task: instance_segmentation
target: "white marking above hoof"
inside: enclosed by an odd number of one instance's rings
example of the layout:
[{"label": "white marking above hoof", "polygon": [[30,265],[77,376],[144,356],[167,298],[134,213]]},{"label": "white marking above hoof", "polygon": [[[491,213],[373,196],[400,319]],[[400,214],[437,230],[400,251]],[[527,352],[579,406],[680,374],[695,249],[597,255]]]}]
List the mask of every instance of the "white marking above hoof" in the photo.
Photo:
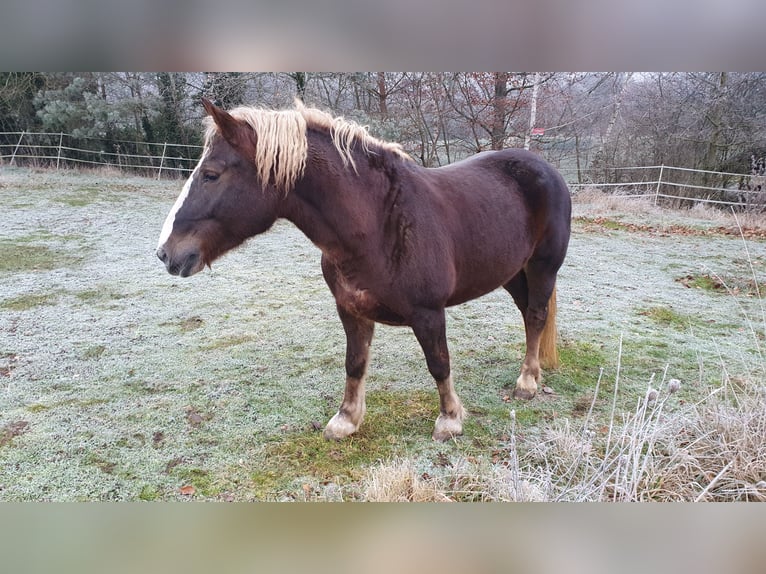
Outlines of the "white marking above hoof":
[{"label": "white marking above hoof", "polygon": [[326,440],[340,440],[354,433],[358,429],[359,425],[352,422],[339,412],[330,419],[325,428],[323,435]]}]

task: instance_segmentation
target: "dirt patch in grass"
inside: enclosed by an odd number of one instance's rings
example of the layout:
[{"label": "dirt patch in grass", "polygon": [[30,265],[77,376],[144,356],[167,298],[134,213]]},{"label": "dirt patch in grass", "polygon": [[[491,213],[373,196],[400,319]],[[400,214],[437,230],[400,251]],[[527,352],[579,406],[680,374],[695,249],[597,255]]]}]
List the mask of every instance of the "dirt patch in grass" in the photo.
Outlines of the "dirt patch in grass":
[{"label": "dirt patch in grass", "polygon": [[103,345],[94,345],[86,347],[82,353],[83,359],[88,360],[92,360],[97,359],[106,351],[106,347]]},{"label": "dirt patch in grass", "polygon": [[204,320],[198,316],[185,317],[187,318],[177,319],[161,323],[160,326],[166,326],[175,327],[180,332],[189,332],[198,329],[203,326]]},{"label": "dirt patch in grass", "polygon": [[96,467],[102,472],[110,475],[114,474],[115,470],[118,466],[116,462],[108,460],[102,455],[98,453],[91,453],[84,458],[84,463]]},{"label": "dirt patch in grass", "polygon": [[0,377],[11,377],[14,369],[19,361],[19,356],[14,353],[0,353]]},{"label": "dirt patch in grass", "polygon": [[22,420],[18,420],[9,423],[2,427],[0,427],[0,448],[10,444],[13,439],[29,431],[30,427],[30,422]]},{"label": "dirt patch in grass", "polygon": [[713,275],[708,273],[700,273],[698,274],[688,274],[675,278],[677,282],[688,288],[692,288],[714,293],[727,294],[735,296],[740,295],[751,297],[762,295],[766,295],[766,284],[750,279],[746,279],[739,277]]}]

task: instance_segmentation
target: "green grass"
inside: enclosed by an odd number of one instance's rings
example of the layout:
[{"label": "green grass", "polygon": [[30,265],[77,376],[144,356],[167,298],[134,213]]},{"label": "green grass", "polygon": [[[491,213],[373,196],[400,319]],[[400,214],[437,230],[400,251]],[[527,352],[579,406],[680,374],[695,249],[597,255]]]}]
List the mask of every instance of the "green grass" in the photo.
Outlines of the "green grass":
[{"label": "green grass", "polygon": [[70,256],[63,252],[45,245],[28,245],[15,240],[0,239],[0,272],[22,272],[48,270],[64,266],[71,262]]},{"label": "green grass", "polygon": [[72,292],[57,289],[48,293],[31,293],[0,301],[0,308],[3,308],[14,311],[22,311],[31,309],[41,306],[57,305],[62,295],[74,294],[77,300],[87,305],[92,305],[110,302],[126,298],[127,295],[106,289],[90,289]]},{"label": "green grass", "polygon": [[94,406],[98,406],[108,404],[111,400],[104,398],[70,398],[52,402],[48,404],[42,403],[33,403],[25,407],[29,413],[40,413],[51,410],[60,408],[69,409],[79,409],[86,410]]},{"label": "green grass", "polygon": [[610,363],[603,350],[599,345],[593,343],[578,341],[567,341],[559,346],[560,365],[559,369],[549,372],[545,378],[545,384],[552,387],[558,394],[569,395],[575,394],[586,388],[591,388],[598,378],[600,369],[606,367]]},{"label": "green grass", "polygon": [[[87,250],[82,250],[80,244],[82,237],[75,235],[55,235],[43,230],[42,231],[13,238],[0,238],[0,272],[9,272],[16,273],[21,272],[44,271],[72,266],[81,261]],[[62,249],[55,244],[76,245],[81,252],[76,255],[70,248]]]},{"label": "green grass", "polygon": [[[251,476],[253,493],[259,499],[273,499],[281,492],[287,489],[296,476],[303,476],[321,482],[331,481],[342,484],[348,484],[360,479],[366,466],[399,453],[403,453],[425,437],[429,437],[438,412],[438,396],[436,391],[387,391],[371,391],[367,395],[367,410],[364,422],[357,433],[342,441],[326,441],[322,434],[324,419],[321,425],[297,432],[288,432],[265,443],[263,459]],[[325,418],[329,419],[331,413],[325,412]]]},{"label": "green grass", "polygon": [[189,485],[193,486],[195,490],[195,496],[208,497],[216,497],[220,492],[220,488],[215,482],[213,477],[209,471],[201,468],[189,468],[179,465],[171,472],[171,476],[178,479],[180,482],[179,488]]},{"label": "green grass", "polygon": [[53,292],[54,293],[32,294],[23,295],[9,299],[0,302],[0,308],[15,311],[26,311],[41,306],[46,306],[55,305],[58,301],[59,297],[59,293]]},{"label": "green grass", "polygon": [[699,289],[705,291],[719,293],[725,293],[725,288],[719,280],[707,274],[689,274],[676,279],[685,286],[690,288]]},{"label": "green grass", "polygon": [[89,206],[96,203],[106,201],[111,202],[120,201],[121,197],[110,190],[97,187],[84,186],[82,187],[76,187],[55,195],[55,201],[70,207],[76,208]]},{"label": "green grass", "polygon": [[700,320],[689,315],[680,313],[668,306],[657,306],[639,310],[637,314],[648,317],[653,322],[660,326],[673,328],[679,330],[686,330],[690,324],[700,324]]},{"label": "green grass", "polygon": [[110,302],[128,297],[128,295],[114,290],[107,286],[102,286],[104,287],[81,290],[74,293],[75,297],[80,301],[87,304],[109,303]]},{"label": "green grass", "polygon": [[51,408],[49,405],[46,405],[38,403],[34,403],[34,404],[29,405],[25,408],[31,413],[38,413],[43,412]]},{"label": "green grass", "polygon": [[242,335],[234,335],[218,337],[204,344],[199,347],[201,351],[209,351],[219,349],[225,349],[251,342],[256,338],[251,335],[240,334]]},{"label": "green grass", "polygon": [[161,498],[162,494],[161,490],[157,486],[153,485],[146,485],[142,486],[138,496],[139,500],[148,502],[157,500]]},{"label": "green grass", "polygon": [[551,418],[553,410],[547,403],[516,401],[510,404],[499,399],[489,407],[469,406],[463,435],[445,443],[434,443],[430,438],[438,411],[438,393],[434,390],[401,391],[388,389],[368,392],[365,420],[357,433],[341,441],[326,441],[322,435],[323,425],[332,413],[328,409],[320,425],[276,436],[265,443],[263,455],[250,475],[248,491],[256,500],[276,500],[293,497],[300,491],[300,484],[335,484],[345,490],[347,500],[359,497],[358,484],[372,465],[401,456],[415,456],[431,460],[434,464],[441,465],[456,455],[472,458],[492,453],[495,458],[509,456],[504,446],[512,408],[516,411],[516,419],[520,425],[534,425]]}]

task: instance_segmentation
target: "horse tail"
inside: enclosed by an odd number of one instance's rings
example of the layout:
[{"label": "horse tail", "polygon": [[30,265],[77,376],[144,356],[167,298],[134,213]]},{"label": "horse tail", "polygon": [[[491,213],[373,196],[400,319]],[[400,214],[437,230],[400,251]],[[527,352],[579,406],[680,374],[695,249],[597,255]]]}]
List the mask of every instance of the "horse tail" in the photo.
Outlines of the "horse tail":
[{"label": "horse tail", "polygon": [[559,365],[559,357],[557,347],[557,339],[558,335],[556,322],[557,306],[556,288],[555,285],[548,303],[548,312],[546,321],[541,335],[540,344],[539,357],[542,367],[548,369],[557,368]]}]

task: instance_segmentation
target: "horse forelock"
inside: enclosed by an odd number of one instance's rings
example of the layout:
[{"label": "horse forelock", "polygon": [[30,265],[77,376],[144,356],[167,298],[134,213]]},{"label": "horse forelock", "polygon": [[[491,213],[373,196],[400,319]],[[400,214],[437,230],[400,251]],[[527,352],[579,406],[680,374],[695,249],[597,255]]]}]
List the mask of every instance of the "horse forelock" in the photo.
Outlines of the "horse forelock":
[{"label": "horse forelock", "polygon": [[[312,128],[328,133],[344,165],[357,171],[351,147],[355,142],[360,144],[365,154],[375,153],[374,148],[386,149],[407,160],[412,160],[399,144],[380,140],[370,135],[366,127],[315,108],[307,108],[300,100],[296,100],[296,108],[291,110],[271,110],[252,107],[238,107],[228,111],[233,117],[244,122],[254,130],[257,136],[253,160],[262,186],[272,183],[278,188],[288,192],[302,176],[305,169],[308,150],[306,130]],[[209,116],[205,121],[205,149],[209,149],[219,129]]]},{"label": "horse forelock", "polygon": [[[244,122],[252,128],[257,135],[254,155],[251,159],[258,173],[260,184],[264,187],[270,183],[285,192],[289,191],[303,174],[307,156],[306,123],[302,116],[294,111],[275,111],[246,107],[239,107],[228,112],[234,117]],[[212,146],[213,138],[218,132],[217,125],[208,117],[206,123],[205,148]]]}]

